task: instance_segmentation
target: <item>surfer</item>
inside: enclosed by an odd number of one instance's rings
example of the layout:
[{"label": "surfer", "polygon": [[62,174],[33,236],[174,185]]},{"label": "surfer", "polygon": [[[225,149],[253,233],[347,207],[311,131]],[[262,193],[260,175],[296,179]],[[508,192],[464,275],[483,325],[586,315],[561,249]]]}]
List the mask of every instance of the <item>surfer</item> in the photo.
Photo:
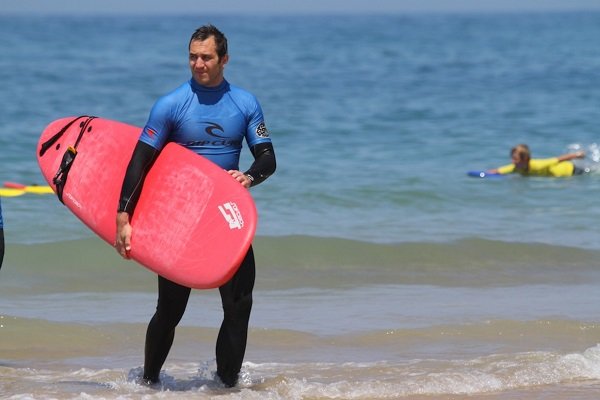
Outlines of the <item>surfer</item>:
[{"label": "surfer", "polygon": [[0,202],[0,269],[1,269],[3,261],[5,250],[5,244],[4,235],[3,222],[2,213],[1,200]]},{"label": "surfer", "polygon": [[505,174],[518,173],[525,176],[568,177],[566,176],[580,175],[587,171],[583,168],[577,166],[570,160],[585,158],[585,152],[581,151],[565,154],[555,157],[544,159],[532,159],[529,147],[525,144],[519,144],[511,149],[510,156],[513,163],[494,169],[486,171],[491,174]]},{"label": "surfer", "polygon": [[[226,170],[237,181],[246,188],[258,185],[274,173],[276,166],[275,154],[260,104],[252,94],[229,83],[224,77],[224,69],[229,59],[226,37],[215,26],[207,25],[199,28],[193,33],[189,42],[189,64],[191,71],[191,79],[156,101],[130,160],[123,183],[117,214],[116,250],[125,258],[129,258],[130,242],[132,231],[130,223],[147,172],[163,147],[169,142],[176,142],[207,158]],[[224,385],[231,387],[236,385],[246,349],[248,326],[252,303],[252,294],[255,278],[255,260],[251,246],[241,265],[231,280],[219,288],[224,314],[216,345],[217,375]],[[143,380],[151,384],[159,382],[159,375],[174,340],[175,329],[183,315],[190,295],[191,289],[158,276],[158,298],[156,311],[149,324],[146,335]],[[239,158],[244,139],[255,159],[246,172],[239,171]]]}]

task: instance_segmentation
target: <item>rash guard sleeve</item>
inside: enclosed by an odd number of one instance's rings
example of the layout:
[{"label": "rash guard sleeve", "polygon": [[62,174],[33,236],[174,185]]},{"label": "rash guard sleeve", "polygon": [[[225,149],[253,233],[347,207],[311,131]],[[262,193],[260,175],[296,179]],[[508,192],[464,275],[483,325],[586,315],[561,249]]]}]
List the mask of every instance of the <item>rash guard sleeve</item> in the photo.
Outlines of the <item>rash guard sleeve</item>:
[{"label": "rash guard sleeve", "polygon": [[248,175],[252,181],[252,186],[255,186],[262,182],[275,172],[276,166],[276,160],[274,150],[271,142],[264,142],[251,147],[251,151],[255,159],[253,163],[244,175]]},{"label": "rash guard sleeve", "polygon": [[122,186],[118,208],[118,212],[127,212],[130,216],[133,215],[134,210],[140,195],[144,180],[149,170],[158,156],[159,151],[150,145],[141,141],[138,141],[128,165]]}]

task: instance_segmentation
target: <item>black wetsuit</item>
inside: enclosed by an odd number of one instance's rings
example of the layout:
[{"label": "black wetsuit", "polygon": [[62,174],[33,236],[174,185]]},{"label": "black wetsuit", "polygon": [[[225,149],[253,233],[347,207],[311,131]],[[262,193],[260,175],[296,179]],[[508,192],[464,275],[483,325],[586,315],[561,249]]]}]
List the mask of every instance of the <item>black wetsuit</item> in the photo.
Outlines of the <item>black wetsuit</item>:
[{"label": "black wetsuit", "polygon": [[[251,177],[253,187],[263,181],[275,171],[276,165],[274,150],[263,120],[262,111],[253,96],[239,88],[231,87],[226,81],[218,88],[204,88],[191,81],[157,101],[132,156],[123,184],[118,211],[125,211],[132,215],[146,174],[166,142],[175,141],[207,157],[226,169],[238,169],[239,156],[242,140],[245,138],[254,157],[254,162],[245,174]],[[226,386],[235,386],[245,353],[249,319],[252,306],[252,294],[255,278],[255,264],[253,250],[251,246],[240,267],[231,280],[219,288],[224,314],[216,345],[217,375]],[[156,311],[148,326],[145,349],[144,379],[156,383],[173,341],[176,327],[183,315],[192,290],[159,276],[158,281],[158,301]],[[182,107],[173,107],[177,103]]]}]

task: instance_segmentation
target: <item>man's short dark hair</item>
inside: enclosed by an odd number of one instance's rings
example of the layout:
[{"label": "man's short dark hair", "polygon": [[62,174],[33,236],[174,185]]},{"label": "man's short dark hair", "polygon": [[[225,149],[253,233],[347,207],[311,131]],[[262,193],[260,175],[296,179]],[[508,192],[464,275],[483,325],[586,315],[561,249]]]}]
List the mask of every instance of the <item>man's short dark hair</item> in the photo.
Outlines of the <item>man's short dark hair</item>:
[{"label": "man's short dark hair", "polygon": [[194,41],[202,41],[206,40],[213,35],[216,45],[216,49],[219,59],[228,54],[227,40],[224,34],[214,26],[212,24],[208,24],[200,27],[193,33],[190,40],[189,45]]}]

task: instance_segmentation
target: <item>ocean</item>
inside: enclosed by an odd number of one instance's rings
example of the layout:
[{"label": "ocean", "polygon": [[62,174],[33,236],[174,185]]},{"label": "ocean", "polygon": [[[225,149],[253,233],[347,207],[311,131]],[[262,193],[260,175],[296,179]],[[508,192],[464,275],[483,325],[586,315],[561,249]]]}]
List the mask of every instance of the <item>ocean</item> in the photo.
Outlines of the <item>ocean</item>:
[{"label": "ocean", "polygon": [[[1,197],[7,250],[0,274],[0,398],[11,399],[483,399],[596,399],[600,394],[600,234],[599,172],[570,178],[471,178],[466,172],[508,164],[510,147],[527,142],[538,159],[584,148],[588,156],[578,163],[597,171],[599,152],[600,13],[506,13],[502,14],[335,15],[53,16],[0,15],[3,54],[0,58],[0,181],[45,184],[34,157],[37,139],[48,122],[70,115],[94,115],[142,126],[155,99],[189,78],[186,44],[197,26],[212,22],[228,35],[231,59],[225,70],[227,80],[254,93],[262,104],[279,164],[276,174],[252,191],[261,218],[256,237],[257,278],[247,351],[239,385],[228,390],[215,381],[214,345],[222,316],[217,290],[194,290],[157,388],[139,385],[145,330],[156,303],[156,278],[150,271],[122,258],[83,225],[52,195]],[[252,162],[245,148],[241,167]]]}]

